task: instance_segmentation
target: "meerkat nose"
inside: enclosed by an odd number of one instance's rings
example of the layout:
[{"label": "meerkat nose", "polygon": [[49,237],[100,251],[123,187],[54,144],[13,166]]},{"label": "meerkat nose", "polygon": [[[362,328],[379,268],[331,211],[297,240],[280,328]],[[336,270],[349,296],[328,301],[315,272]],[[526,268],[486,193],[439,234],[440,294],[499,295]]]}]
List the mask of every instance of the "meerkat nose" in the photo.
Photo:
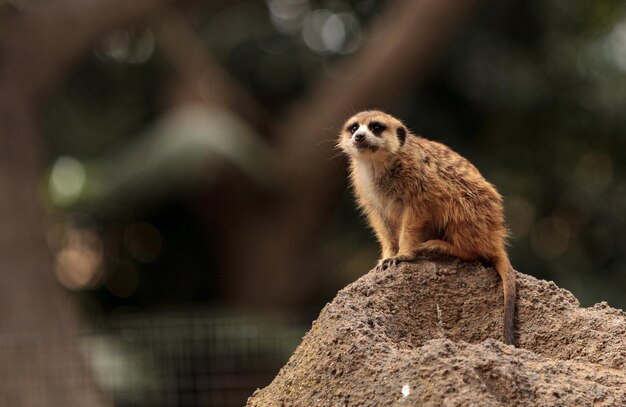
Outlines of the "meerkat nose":
[{"label": "meerkat nose", "polygon": [[354,136],[356,142],[361,142],[365,140],[365,135],[363,133],[359,133]]}]

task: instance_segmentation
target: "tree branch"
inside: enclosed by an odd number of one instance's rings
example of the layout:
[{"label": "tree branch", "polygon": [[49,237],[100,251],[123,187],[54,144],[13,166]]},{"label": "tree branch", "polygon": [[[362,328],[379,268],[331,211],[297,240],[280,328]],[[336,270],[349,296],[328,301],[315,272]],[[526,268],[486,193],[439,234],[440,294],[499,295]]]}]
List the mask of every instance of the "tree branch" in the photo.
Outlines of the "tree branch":
[{"label": "tree branch", "polygon": [[345,184],[343,166],[327,161],[335,154],[334,143],[324,141],[335,139],[343,122],[350,115],[366,108],[391,108],[406,96],[412,84],[425,79],[449,40],[475,4],[475,0],[402,0],[390,4],[388,11],[376,20],[369,36],[372,40],[355,55],[340,64],[339,72],[347,72],[341,80],[328,77],[323,78],[315,85],[309,97],[295,106],[278,132],[280,139],[279,151],[277,155],[285,159],[283,170],[290,202],[286,206],[287,210],[283,216],[296,222],[297,236],[316,236],[336,201],[338,192]]},{"label": "tree branch", "polygon": [[168,7],[153,18],[151,26],[154,32],[159,46],[169,62],[175,69],[185,85],[187,91],[195,95],[203,104],[220,106],[237,114],[259,131],[267,130],[275,121],[269,111],[259,103],[245,88],[226,71],[219,64],[208,51],[205,44],[199,39],[189,26],[180,12],[174,8]]}]

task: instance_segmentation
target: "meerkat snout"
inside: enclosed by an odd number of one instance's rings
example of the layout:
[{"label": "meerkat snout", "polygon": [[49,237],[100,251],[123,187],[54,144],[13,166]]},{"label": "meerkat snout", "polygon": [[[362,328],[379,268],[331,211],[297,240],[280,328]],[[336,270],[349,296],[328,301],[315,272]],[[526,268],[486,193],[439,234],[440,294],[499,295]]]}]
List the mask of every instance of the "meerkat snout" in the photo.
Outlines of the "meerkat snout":
[{"label": "meerkat snout", "polygon": [[378,150],[377,140],[375,140],[373,135],[368,132],[367,128],[361,127],[354,131],[350,140],[355,148],[357,153],[374,152]]}]

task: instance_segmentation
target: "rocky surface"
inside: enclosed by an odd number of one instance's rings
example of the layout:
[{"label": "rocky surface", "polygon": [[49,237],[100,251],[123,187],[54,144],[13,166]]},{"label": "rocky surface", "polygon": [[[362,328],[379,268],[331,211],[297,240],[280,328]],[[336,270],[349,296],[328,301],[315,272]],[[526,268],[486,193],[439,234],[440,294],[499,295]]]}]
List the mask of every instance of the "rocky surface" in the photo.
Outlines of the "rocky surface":
[{"label": "rocky surface", "polygon": [[445,257],[429,257],[385,271],[372,271],[344,289],[325,307],[288,362],[269,386],[256,392],[248,401],[248,407],[287,406],[475,406],[505,405],[535,406],[626,406],[626,314],[603,303],[583,309],[572,294],[550,282],[544,282],[518,272],[518,288],[516,326],[517,348],[502,343],[502,300],[501,283],[495,271],[476,262],[465,262]]}]

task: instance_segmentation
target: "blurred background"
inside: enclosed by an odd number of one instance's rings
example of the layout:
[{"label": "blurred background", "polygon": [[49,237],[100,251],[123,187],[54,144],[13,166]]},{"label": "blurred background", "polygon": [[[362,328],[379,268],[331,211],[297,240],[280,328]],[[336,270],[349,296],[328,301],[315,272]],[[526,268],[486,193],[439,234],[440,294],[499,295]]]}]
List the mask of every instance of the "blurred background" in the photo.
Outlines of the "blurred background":
[{"label": "blurred background", "polygon": [[92,0],[0,0],[0,239],[0,404],[4,406],[241,406],[256,388],[267,385],[295,348],[322,306],[340,289],[372,268],[378,257],[378,244],[354,206],[346,181],[345,161],[333,146],[344,119],[364,108],[380,108],[401,118],[415,132],[448,145],[471,160],[503,195],[512,236],[510,254],[517,271],[553,281],[574,293],[584,307],[605,300],[613,307],[626,308],[626,5],[614,0],[475,1],[275,0],[258,1]]}]

